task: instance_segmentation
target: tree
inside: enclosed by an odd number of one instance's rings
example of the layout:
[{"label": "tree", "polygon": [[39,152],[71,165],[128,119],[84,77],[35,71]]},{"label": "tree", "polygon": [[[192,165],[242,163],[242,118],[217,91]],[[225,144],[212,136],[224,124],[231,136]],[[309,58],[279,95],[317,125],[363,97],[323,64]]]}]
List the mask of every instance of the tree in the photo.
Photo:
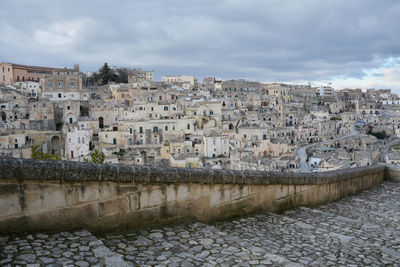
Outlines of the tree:
[{"label": "tree", "polygon": [[117,155],[119,159],[121,159],[125,153],[125,149],[120,149],[119,152],[114,152],[111,154]]},{"label": "tree", "polygon": [[109,68],[107,63],[104,63],[103,67],[99,70],[99,75],[100,81],[102,85],[105,85],[109,83],[109,81],[111,81],[114,76],[114,72]]},{"label": "tree", "polygon": [[99,152],[96,148],[93,153],[90,154],[91,158],[91,160],[87,159],[84,159],[85,162],[99,163],[103,163],[105,159],[105,156],[103,152]]},{"label": "tree", "polygon": [[128,69],[126,68],[118,68],[116,72],[117,72],[116,82],[119,83],[128,83]]},{"label": "tree", "polygon": [[51,160],[61,160],[61,158],[60,156],[56,154],[52,154],[44,153],[41,149],[39,144],[35,145],[36,146],[31,145],[31,158],[34,159]]},{"label": "tree", "polygon": [[373,135],[374,136],[378,139],[384,139],[388,137],[389,137],[384,130],[383,130],[379,132],[374,132],[373,133],[372,128],[370,125],[369,128],[367,132],[367,134]]},{"label": "tree", "polygon": [[92,151],[93,151],[94,147],[95,147],[92,142],[91,140],[89,143],[89,150]]}]

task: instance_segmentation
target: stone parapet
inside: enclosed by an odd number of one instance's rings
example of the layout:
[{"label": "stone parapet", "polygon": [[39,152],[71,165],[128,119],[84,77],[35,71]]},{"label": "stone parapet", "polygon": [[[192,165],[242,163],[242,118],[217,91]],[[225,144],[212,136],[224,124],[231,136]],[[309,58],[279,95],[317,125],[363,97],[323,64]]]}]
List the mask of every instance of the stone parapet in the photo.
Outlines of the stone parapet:
[{"label": "stone parapet", "polygon": [[[108,182],[129,183],[152,184],[196,183],[207,184],[238,184],[265,185],[272,184],[301,185],[322,184],[333,183],[345,180],[352,179],[356,176],[363,176],[372,172],[380,172],[385,169],[385,165],[377,165],[354,168],[318,173],[308,173],[270,172],[254,171],[198,169],[180,168],[167,168],[144,166],[138,166],[122,164],[102,164],[84,163],[69,161],[53,161],[39,160],[6,158],[8,159],[0,159],[0,179],[17,179],[21,181],[31,180],[42,181],[77,182]],[[396,169],[396,166],[390,169]],[[400,173],[400,167],[397,168]]]},{"label": "stone parapet", "polygon": [[396,182],[400,183],[400,166],[396,166],[388,164],[386,166],[385,179],[395,182]]},{"label": "stone parapet", "polygon": [[173,168],[144,167],[127,165],[82,163],[63,161],[50,161],[10,159],[0,159],[0,232],[10,232],[44,230],[62,230],[83,228],[95,231],[115,230],[127,227],[138,227],[196,220],[204,222],[249,214],[254,212],[269,211],[274,212],[298,206],[310,206],[336,200],[372,187],[381,183],[385,176],[385,166],[379,165],[320,173],[285,173]]}]

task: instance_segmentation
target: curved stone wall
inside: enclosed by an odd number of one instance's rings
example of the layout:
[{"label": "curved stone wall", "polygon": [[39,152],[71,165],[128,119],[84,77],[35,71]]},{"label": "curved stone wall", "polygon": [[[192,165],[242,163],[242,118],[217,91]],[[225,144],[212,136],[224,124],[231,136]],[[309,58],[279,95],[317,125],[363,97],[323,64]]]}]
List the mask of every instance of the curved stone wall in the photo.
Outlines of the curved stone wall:
[{"label": "curved stone wall", "polygon": [[400,182],[400,166],[398,166],[387,164],[386,167],[386,179],[395,182]]},{"label": "curved stone wall", "polygon": [[119,229],[126,227],[144,227],[154,224],[162,224],[194,220],[203,221],[217,220],[258,211],[277,211],[301,205],[315,205],[334,200],[372,187],[378,184],[384,179],[385,167],[380,165],[321,173],[313,173],[309,174],[197,169],[144,167],[124,165],[81,163],[62,161],[50,161],[7,159],[0,159],[0,232],[44,230],[61,230],[79,228],[84,228],[96,231]]}]

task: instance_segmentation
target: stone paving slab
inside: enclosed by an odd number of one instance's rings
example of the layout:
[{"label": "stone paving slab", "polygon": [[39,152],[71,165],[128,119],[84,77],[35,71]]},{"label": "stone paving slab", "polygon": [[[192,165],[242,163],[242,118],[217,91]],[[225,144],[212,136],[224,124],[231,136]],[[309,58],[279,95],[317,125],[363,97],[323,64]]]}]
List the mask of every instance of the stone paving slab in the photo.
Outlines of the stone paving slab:
[{"label": "stone paving slab", "polygon": [[105,233],[97,237],[85,230],[74,232],[44,233],[30,233],[0,237],[0,266],[88,266],[305,266],[400,266],[400,184],[386,182],[381,185],[357,195],[345,198],[337,202],[313,208],[302,207],[280,214],[268,213],[211,224],[196,223],[144,230],[119,233]]},{"label": "stone paving slab", "polygon": [[103,242],[85,230],[84,231],[52,233],[36,233],[14,236],[4,236],[0,238],[0,266],[23,266],[27,265],[32,266],[104,266],[132,266],[132,264],[125,262],[120,255],[112,251],[102,243]]}]

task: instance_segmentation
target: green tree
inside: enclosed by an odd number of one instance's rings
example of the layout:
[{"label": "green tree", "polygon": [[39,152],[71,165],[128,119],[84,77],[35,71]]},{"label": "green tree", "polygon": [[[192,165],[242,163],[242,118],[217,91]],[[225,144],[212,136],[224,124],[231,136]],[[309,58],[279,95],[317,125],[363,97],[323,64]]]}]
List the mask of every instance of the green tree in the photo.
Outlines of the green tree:
[{"label": "green tree", "polygon": [[369,128],[367,132],[367,134],[373,135],[374,136],[378,138],[376,139],[384,139],[388,137],[389,137],[384,130],[383,130],[379,132],[374,132],[373,133],[372,128],[370,125]]},{"label": "green tree", "polygon": [[95,147],[92,142],[91,140],[89,143],[89,150],[92,151],[93,151],[93,150]]},{"label": "green tree", "polygon": [[108,84],[114,77],[115,75],[113,71],[109,68],[107,63],[104,63],[103,67],[99,70],[99,76],[101,84],[104,85]]},{"label": "green tree", "polygon": [[119,159],[121,159],[125,153],[125,149],[120,149],[119,152],[114,152],[111,154],[117,155]]},{"label": "green tree", "polygon": [[61,160],[61,158],[60,156],[56,154],[52,154],[44,153],[41,149],[39,144],[35,145],[36,146],[31,145],[31,158],[34,159],[54,160]]},{"label": "green tree", "polygon": [[128,69],[126,68],[118,68],[117,71],[116,79],[115,81],[119,83],[128,83]]},{"label": "green tree", "polygon": [[91,155],[90,153],[91,158],[90,160],[88,159],[84,159],[85,162],[99,163],[103,163],[105,159],[105,156],[103,152],[99,152],[96,148],[93,153],[92,151]]}]

